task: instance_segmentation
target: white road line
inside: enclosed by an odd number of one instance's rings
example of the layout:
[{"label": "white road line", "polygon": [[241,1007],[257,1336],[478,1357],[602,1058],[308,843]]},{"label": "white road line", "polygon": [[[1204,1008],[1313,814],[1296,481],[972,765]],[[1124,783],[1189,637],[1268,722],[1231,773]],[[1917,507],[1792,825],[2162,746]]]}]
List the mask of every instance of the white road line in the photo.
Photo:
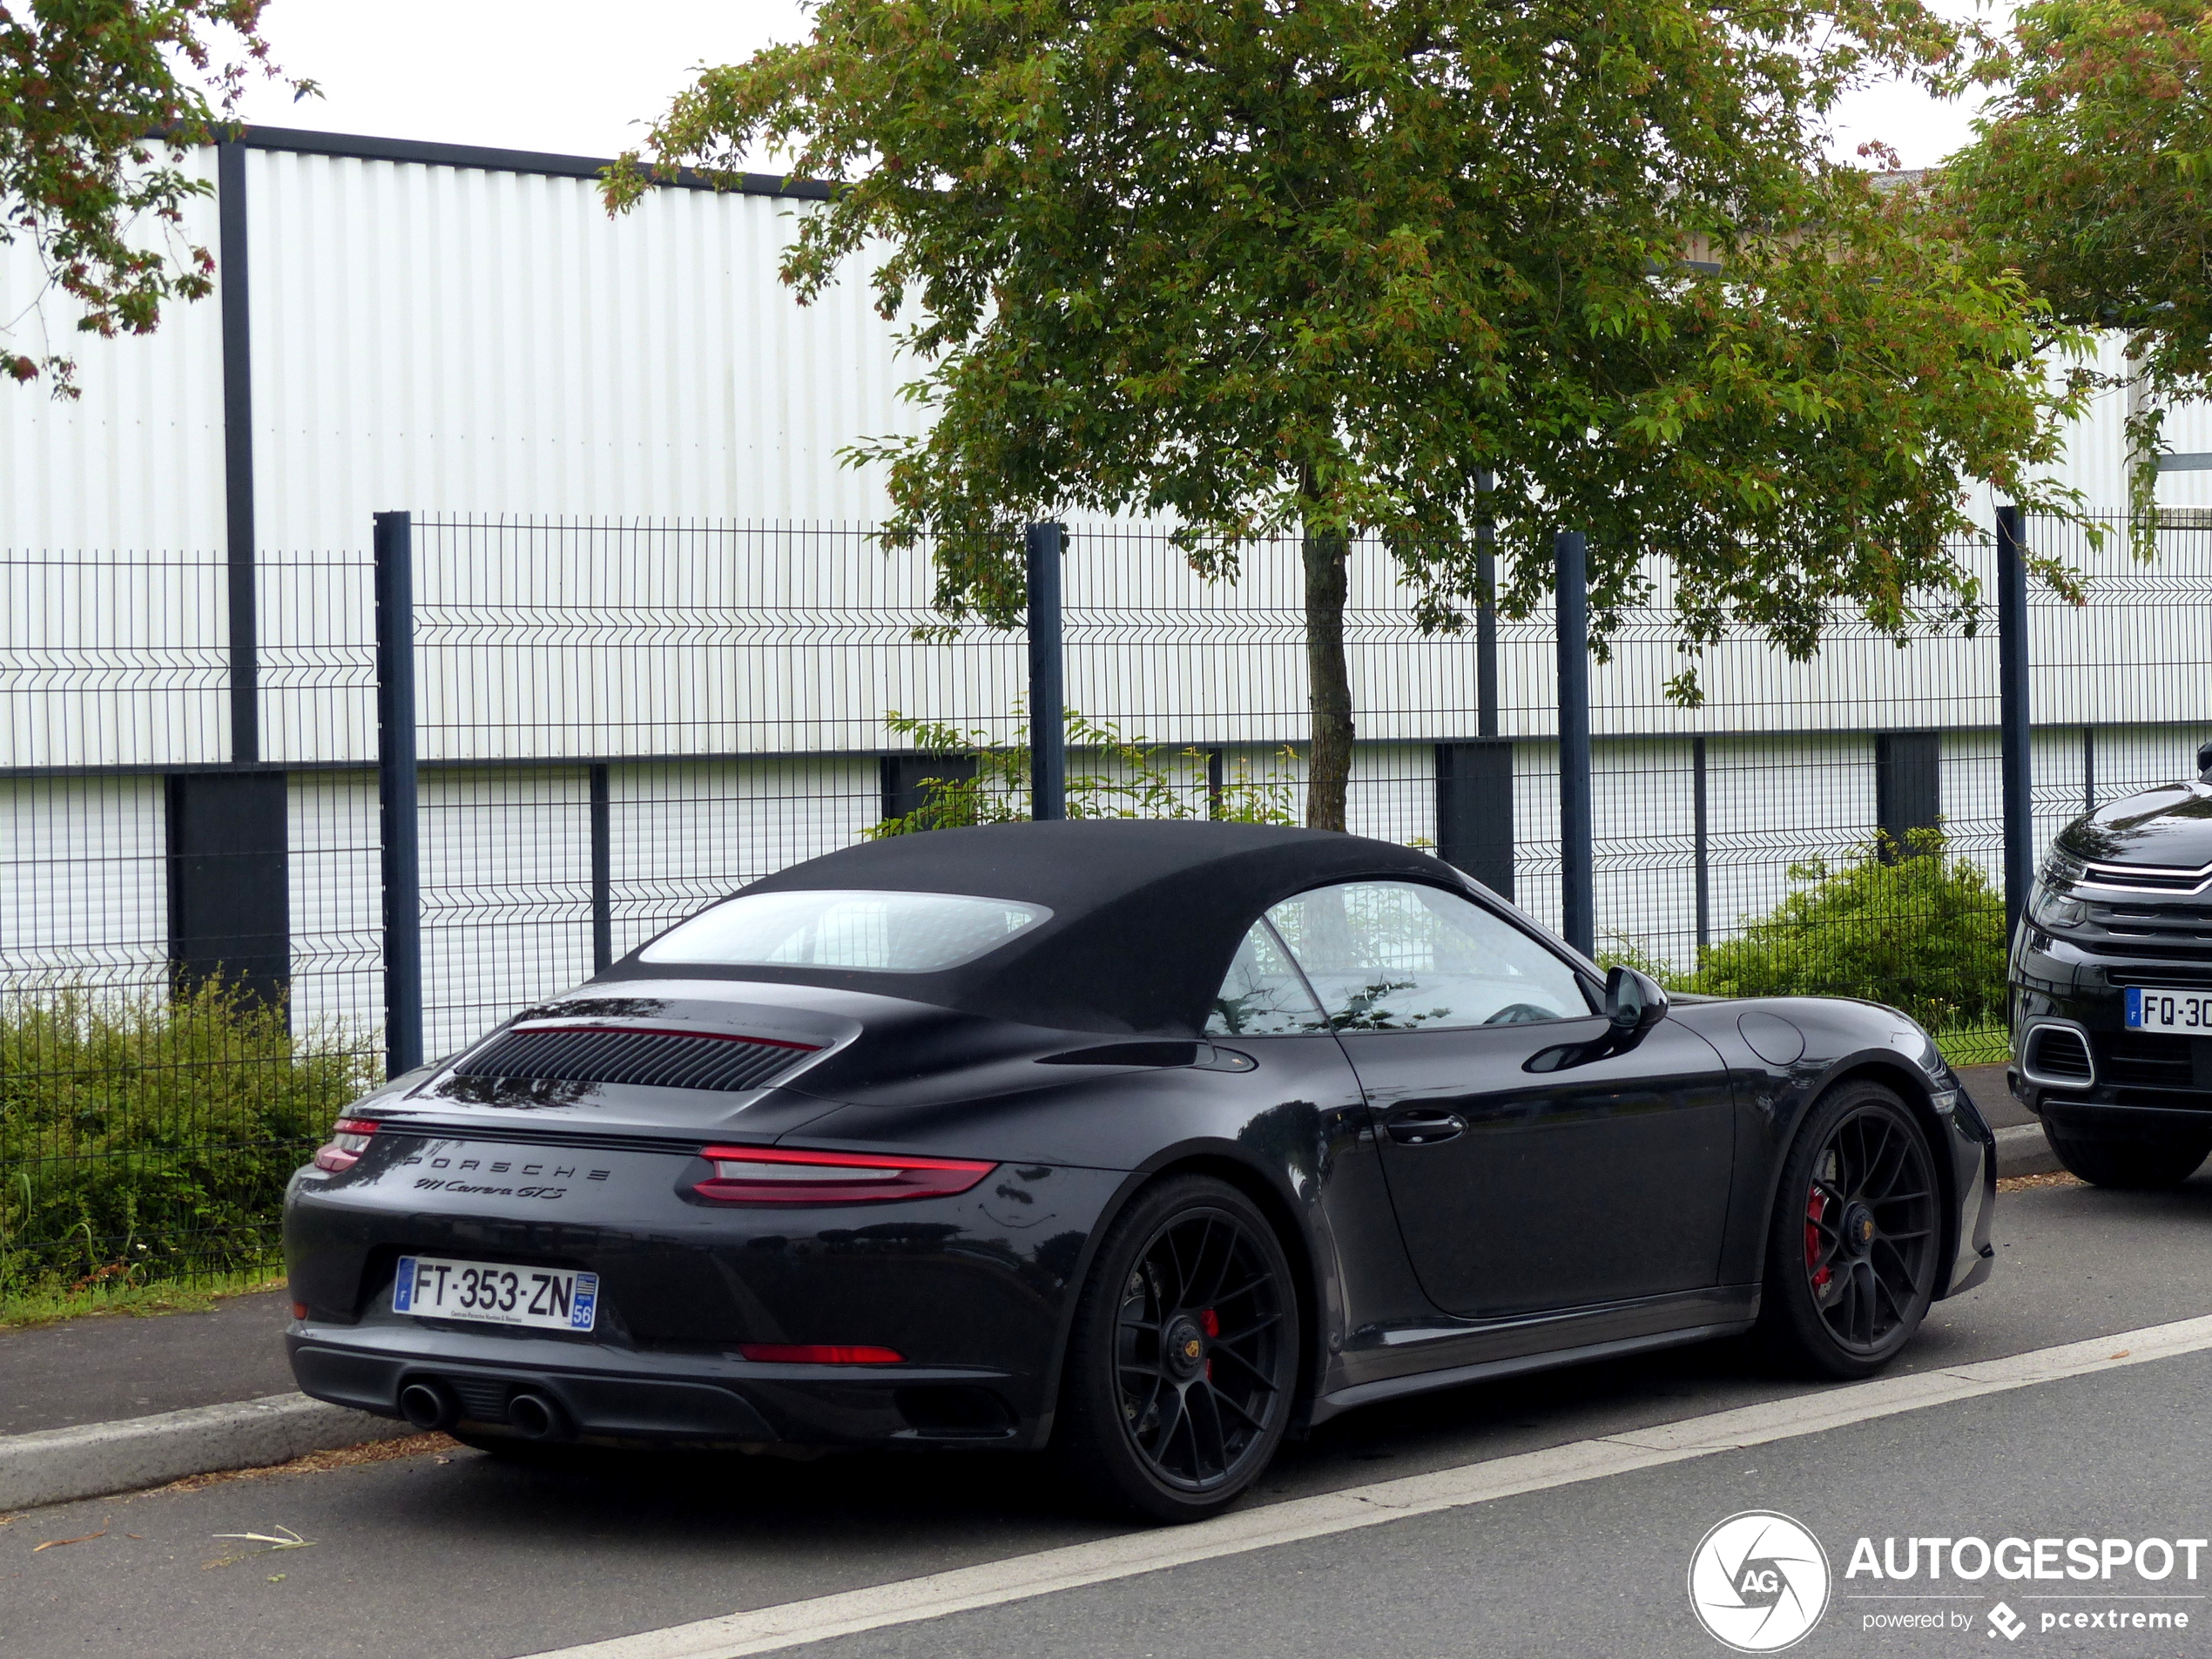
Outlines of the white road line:
[{"label": "white road line", "polygon": [[2203,1317],[1927,1372],[1898,1376],[1299,1500],[1243,1508],[1211,1521],[1137,1533],[536,1655],[532,1659],[734,1659],[1293,1542],[1777,1440],[1813,1434],[1873,1419],[2212,1348],[2212,1317]]}]

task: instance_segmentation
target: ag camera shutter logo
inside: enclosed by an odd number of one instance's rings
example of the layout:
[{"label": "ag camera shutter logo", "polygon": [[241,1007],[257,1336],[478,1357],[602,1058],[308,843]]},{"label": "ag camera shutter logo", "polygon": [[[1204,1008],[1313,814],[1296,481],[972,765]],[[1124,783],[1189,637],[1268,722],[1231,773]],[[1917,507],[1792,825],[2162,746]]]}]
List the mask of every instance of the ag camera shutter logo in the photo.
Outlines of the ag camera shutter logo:
[{"label": "ag camera shutter logo", "polygon": [[1716,1640],[1741,1653],[1777,1652],[1797,1642],[1816,1626],[1831,1596],[1831,1572],[1824,1549],[1811,1533],[1794,1519],[1772,1512],[1751,1511],[1728,1517],[1707,1533],[1693,1554],[1689,1576],[1689,1600],[1699,1622]]}]

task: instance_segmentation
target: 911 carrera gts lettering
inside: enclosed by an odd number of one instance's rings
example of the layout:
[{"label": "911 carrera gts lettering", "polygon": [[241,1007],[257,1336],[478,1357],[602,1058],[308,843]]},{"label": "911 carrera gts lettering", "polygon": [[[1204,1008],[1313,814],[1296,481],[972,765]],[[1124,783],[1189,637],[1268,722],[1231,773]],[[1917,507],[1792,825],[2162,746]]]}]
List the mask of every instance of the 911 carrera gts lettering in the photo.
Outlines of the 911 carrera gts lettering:
[{"label": "911 carrera gts lettering", "polygon": [[509,1197],[556,1200],[566,1196],[567,1187],[528,1186],[520,1188],[488,1186],[434,1177],[418,1177],[414,1185],[417,1190],[438,1190],[448,1193],[485,1197]]}]

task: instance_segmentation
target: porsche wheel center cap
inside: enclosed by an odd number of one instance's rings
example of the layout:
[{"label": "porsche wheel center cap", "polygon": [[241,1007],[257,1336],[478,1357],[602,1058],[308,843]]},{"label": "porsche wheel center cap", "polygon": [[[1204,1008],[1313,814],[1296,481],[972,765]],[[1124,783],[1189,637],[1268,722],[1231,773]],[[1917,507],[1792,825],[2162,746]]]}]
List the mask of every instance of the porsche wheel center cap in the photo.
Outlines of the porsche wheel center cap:
[{"label": "porsche wheel center cap", "polygon": [[1865,1252],[1870,1249],[1877,1232],[1876,1224],[1870,1210],[1862,1204],[1854,1203],[1844,1216],[1842,1229],[1843,1238],[1855,1251]]},{"label": "porsche wheel center cap", "polygon": [[1179,1316],[1170,1322],[1163,1333],[1163,1356],[1171,1372],[1181,1379],[1195,1375],[1203,1366],[1205,1347],[1203,1332],[1196,1321],[1187,1316]]}]

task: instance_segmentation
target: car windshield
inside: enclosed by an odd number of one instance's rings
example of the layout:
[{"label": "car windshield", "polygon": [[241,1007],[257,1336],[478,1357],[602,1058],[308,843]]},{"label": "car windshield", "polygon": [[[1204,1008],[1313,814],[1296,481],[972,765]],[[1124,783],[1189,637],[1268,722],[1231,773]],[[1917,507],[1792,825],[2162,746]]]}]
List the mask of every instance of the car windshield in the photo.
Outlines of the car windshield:
[{"label": "car windshield", "polygon": [[856,891],[782,891],[737,896],[679,925],[641,951],[644,961],[701,965],[813,967],[893,973],[925,973],[944,970],[973,961],[1048,919],[1052,913],[1045,907],[999,899],[935,893]]}]

